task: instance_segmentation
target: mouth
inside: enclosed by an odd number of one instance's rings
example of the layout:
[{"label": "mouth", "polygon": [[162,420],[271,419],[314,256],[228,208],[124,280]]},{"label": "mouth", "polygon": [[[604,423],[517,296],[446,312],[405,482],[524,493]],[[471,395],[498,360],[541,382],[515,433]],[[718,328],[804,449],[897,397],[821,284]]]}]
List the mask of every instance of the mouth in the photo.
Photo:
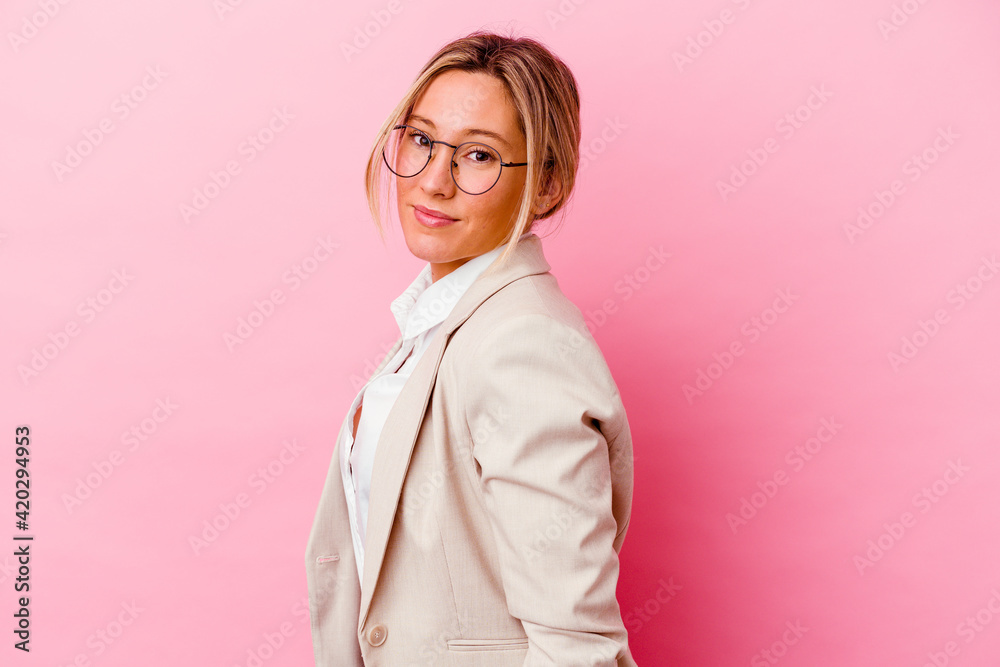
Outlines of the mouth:
[{"label": "mouth", "polygon": [[418,222],[427,227],[439,227],[446,226],[457,221],[457,219],[448,216],[442,212],[422,206],[414,206],[414,213]]}]

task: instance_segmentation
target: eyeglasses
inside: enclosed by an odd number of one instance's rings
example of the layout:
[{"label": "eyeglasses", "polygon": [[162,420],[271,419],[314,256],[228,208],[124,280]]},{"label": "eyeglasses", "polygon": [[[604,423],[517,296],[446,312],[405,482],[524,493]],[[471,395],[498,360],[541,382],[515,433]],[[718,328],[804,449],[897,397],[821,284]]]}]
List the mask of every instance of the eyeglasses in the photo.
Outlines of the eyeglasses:
[{"label": "eyeglasses", "polygon": [[525,166],[529,163],[504,163],[498,151],[480,142],[466,142],[456,146],[440,141],[432,140],[426,132],[408,125],[398,125],[393,128],[383,153],[384,162],[395,175],[405,178],[410,178],[420,173],[432,159],[434,144],[443,144],[453,149],[450,164],[450,171],[457,188],[471,195],[483,194],[492,188],[499,180],[503,167],[514,167]]}]

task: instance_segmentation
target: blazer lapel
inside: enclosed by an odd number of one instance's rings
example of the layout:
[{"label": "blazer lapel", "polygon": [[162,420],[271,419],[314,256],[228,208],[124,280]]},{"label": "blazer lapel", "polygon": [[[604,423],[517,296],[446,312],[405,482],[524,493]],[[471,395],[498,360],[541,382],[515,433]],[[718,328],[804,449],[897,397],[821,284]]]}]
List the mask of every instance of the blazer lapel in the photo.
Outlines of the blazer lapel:
[{"label": "blazer lapel", "polygon": [[[522,277],[547,272],[551,268],[543,256],[541,242],[537,235],[532,234],[519,243],[506,266],[480,275],[455,305],[407,380],[386,419],[377,445],[372,475],[373,482],[367,524],[358,632],[366,621],[401,493],[401,488],[437,373],[449,337],[487,299],[506,285]],[[400,347],[398,340],[392,354]]]}]

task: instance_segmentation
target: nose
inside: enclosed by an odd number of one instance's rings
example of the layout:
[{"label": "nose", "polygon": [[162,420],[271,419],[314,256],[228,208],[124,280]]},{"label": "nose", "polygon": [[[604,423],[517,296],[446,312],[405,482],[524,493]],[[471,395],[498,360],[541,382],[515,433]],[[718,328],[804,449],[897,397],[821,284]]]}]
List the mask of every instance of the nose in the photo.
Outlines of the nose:
[{"label": "nose", "polygon": [[436,145],[432,150],[431,159],[420,174],[420,187],[428,194],[442,193],[449,196],[454,194],[455,185],[451,172],[451,165],[453,149],[449,147]]}]

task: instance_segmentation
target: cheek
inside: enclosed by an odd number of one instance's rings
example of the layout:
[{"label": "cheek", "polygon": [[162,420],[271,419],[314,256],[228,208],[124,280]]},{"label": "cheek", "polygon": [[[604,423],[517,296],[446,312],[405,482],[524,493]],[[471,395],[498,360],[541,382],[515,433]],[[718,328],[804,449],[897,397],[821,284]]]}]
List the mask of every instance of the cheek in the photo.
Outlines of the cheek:
[{"label": "cheek", "polygon": [[397,200],[403,195],[409,192],[412,186],[411,179],[404,179],[394,176],[393,177]]},{"label": "cheek", "polygon": [[396,178],[395,190],[396,194],[395,198],[399,215],[403,214],[405,209],[407,209],[414,199],[414,186],[411,180]]},{"label": "cheek", "polygon": [[491,206],[494,217],[506,219],[516,210],[518,201],[518,193],[509,188],[505,189],[497,193],[491,202]]},{"label": "cheek", "polygon": [[499,211],[498,207],[502,206],[501,200],[483,195],[473,197],[468,197],[472,201],[467,201],[463,209],[467,220],[473,223],[478,227],[486,227],[493,224]]}]

